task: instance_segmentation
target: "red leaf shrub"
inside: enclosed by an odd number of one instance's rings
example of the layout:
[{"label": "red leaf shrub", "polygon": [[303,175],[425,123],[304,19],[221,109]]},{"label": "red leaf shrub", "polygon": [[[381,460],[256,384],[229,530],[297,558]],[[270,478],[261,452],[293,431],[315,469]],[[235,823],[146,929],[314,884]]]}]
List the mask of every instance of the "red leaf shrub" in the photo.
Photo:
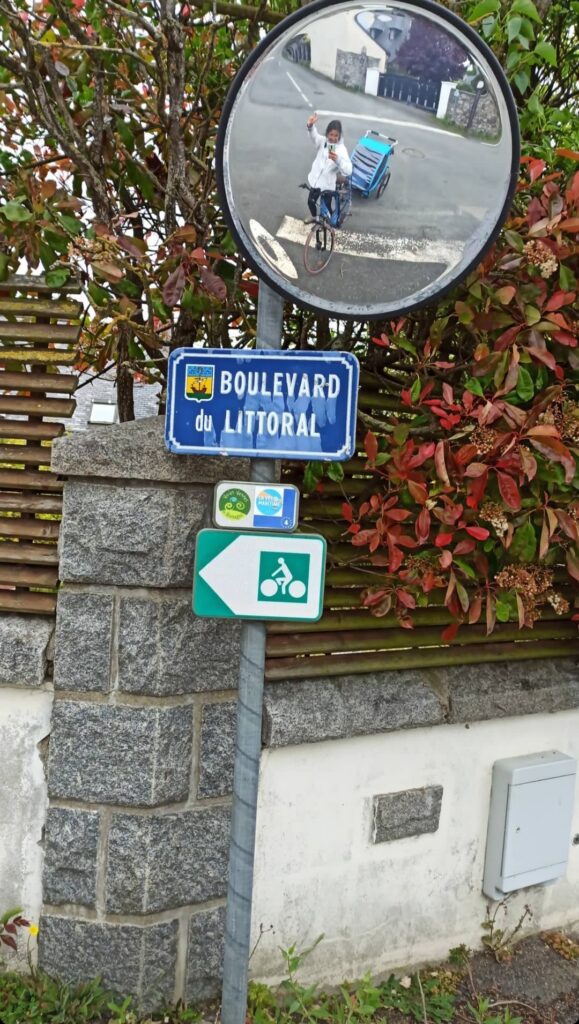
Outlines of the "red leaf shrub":
[{"label": "red leaf shrub", "polygon": [[578,262],[579,172],[567,179],[555,167],[549,175],[543,160],[527,161],[509,222],[492,250],[456,293],[428,315],[412,314],[375,340],[370,355],[381,394],[389,396],[388,419],[379,430],[380,401],[371,417],[362,412],[361,421],[372,420],[364,441],[368,470],[374,474],[360,503],[343,507],[352,541],[384,576],[382,584],[364,591],[364,603],[376,616],[394,612],[407,628],[415,605],[426,606],[433,591],[444,591],[444,602],[454,621],[443,633],[444,642],[451,642],[461,621],[476,624],[482,617],[490,634],[498,620],[531,627],[547,603],[560,615],[570,611],[564,588],[579,579],[579,409],[577,403],[578,356],[576,307]]}]

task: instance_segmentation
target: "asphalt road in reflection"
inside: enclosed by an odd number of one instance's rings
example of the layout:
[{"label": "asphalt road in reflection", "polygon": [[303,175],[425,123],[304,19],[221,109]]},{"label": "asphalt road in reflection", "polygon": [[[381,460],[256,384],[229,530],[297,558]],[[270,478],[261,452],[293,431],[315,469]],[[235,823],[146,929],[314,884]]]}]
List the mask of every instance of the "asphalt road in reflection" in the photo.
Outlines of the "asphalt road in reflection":
[{"label": "asphalt road in reflection", "polygon": [[[510,163],[508,139],[493,145],[446,130],[434,115],[409,104],[353,92],[279,56],[270,56],[253,73],[237,110],[231,135],[229,168],[237,211],[246,227],[253,218],[280,244],[294,266],[293,282],[324,299],[364,304],[394,302],[421,291],[463,260],[465,245],[479,230],[484,218],[499,205]],[[318,129],[323,133],[328,121],[337,117],[342,121],[345,143],[351,155],[358,140],[368,128],[396,138],[399,142],[390,160],[391,180],[380,200],[354,195],[351,215],[337,234],[336,251],[328,267],[316,278],[308,274],[303,265],[303,245],[308,229],[303,222],[307,214],[306,193],[297,187],[306,179],[315,154],[304,123],[314,109],[319,115]]]}]

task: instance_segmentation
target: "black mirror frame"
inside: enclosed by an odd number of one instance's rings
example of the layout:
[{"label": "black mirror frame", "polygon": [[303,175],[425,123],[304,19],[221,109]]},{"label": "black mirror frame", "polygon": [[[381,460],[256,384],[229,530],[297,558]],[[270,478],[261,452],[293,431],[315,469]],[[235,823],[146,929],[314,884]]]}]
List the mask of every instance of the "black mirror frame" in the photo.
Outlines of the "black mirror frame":
[{"label": "black mirror frame", "polygon": [[[224,151],[227,127],[239,90],[261,56],[289,28],[298,24],[315,13],[333,7],[347,6],[356,0],[314,0],[286,17],[265,36],[244,62],[234,78],[226,98],[219,122],[215,153],[217,186],[221,207],[232,235],[245,259],[256,275],[287,300],[303,308],[342,320],[370,321],[392,319],[437,302],[468,276],[489,251],[496,240],[507,217],[517,185],[520,163],[520,132],[516,105],[503,68],[491,49],[471,26],[451,11],[434,0],[405,0],[408,4],[426,12],[434,13],[460,31],[487,62],[495,76],[506,104],[512,140],[512,160],[509,187],[495,227],[477,256],[450,282],[441,288],[435,295],[423,300],[406,304],[395,310],[389,309],[362,315],[341,310],[333,314],[328,310],[297,298],[292,292],[283,288],[257,261],[238,230],[228,200],[224,177]],[[396,5],[396,0],[383,0],[385,5]]]}]

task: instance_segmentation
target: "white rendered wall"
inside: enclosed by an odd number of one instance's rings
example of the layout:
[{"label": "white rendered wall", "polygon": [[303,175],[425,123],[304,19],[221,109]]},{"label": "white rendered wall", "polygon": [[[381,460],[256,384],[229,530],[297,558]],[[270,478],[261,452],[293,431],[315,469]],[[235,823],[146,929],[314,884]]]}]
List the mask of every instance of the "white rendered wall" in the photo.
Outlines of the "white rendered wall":
[{"label": "white rendered wall", "polygon": [[45,777],[39,750],[37,744],[48,735],[52,697],[50,693],[0,687],[0,912],[19,906],[31,922],[38,922],[41,907],[42,835],[47,803]]},{"label": "white rendered wall", "polygon": [[[481,893],[492,766],[497,759],[555,749],[579,759],[579,711],[572,711],[461,725],[444,726],[268,750],[262,753],[258,818],[252,947],[263,925],[264,931],[250,965],[252,976],[273,983],[284,976],[279,950],[295,942],[302,949],[324,932],[325,938],[299,971],[303,981],[315,980],[330,984],[359,977],[369,970],[375,975],[445,957],[449,949],[462,943],[478,948],[488,900]],[[439,830],[435,833],[374,845],[370,842],[372,800],[375,795],[438,784],[444,787]],[[550,886],[525,889],[512,898],[507,920],[515,924],[527,902],[533,911],[532,930],[579,923],[579,846],[571,846],[567,877]],[[577,791],[572,834],[579,833],[579,795]]]}]

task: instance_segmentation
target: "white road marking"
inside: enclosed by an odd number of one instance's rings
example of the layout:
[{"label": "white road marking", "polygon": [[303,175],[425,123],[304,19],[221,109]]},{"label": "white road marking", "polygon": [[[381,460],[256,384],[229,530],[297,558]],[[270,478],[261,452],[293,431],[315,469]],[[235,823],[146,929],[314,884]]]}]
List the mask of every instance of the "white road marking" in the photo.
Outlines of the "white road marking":
[{"label": "white road marking", "polygon": [[285,251],[282,245],[256,220],[250,219],[249,225],[254,244],[266,262],[289,279],[298,279],[298,273],[291,259]]},{"label": "white road marking", "polygon": [[[463,256],[465,243],[457,240],[435,241],[352,232],[339,229],[335,235],[335,252],[360,258],[386,260],[402,262],[443,264],[449,269],[457,265]],[[278,237],[304,246],[310,228],[295,218],[285,216],[277,232]]]},{"label": "white road marking", "polygon": [[298,92],[307,105],[312,109],[313,105],[289,71],[285,71],[287,76]]},{"label": "white road marking", "polygon": [[462,135],[431,126],[423,125],[420,122],[410,121],[411,122],[382,117],[377,117],[372,114],[354,114],[346,112],[338,112],[334,110],[317,110],[318,114],[324,116],[329,116],[333,118],[346,118],[364,121],[366,124],[378,122],[384,124],[410,128],[428,132],[440,134],[451,137],[458,140],[465,141]]}]

